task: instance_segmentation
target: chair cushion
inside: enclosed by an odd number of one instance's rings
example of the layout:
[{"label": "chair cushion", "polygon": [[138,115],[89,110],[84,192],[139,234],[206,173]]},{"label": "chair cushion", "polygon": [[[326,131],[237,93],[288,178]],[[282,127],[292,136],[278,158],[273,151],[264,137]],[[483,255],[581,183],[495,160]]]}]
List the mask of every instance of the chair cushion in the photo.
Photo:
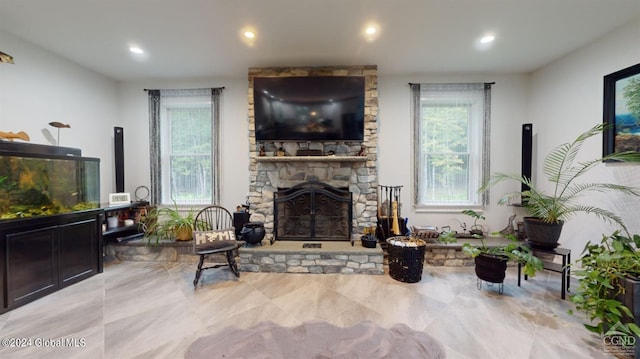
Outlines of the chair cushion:
[{"label": "chair cushion", "polygon": [[200,231],[193,231],[194,247],[194,251],[215,250],[228,248],[233,249],[237,244],[235,233],[235,228],[225,228],[227,229]]}]

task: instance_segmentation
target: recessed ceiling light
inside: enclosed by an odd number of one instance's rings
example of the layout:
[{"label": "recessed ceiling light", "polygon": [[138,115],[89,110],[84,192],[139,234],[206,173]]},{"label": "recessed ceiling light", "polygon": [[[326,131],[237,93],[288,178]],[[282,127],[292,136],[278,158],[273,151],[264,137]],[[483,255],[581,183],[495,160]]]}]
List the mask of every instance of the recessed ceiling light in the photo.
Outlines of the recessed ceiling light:
[{"label": "recessed ceiling light", "polygon": [[247,47],[254,47],[257,39],[258,33],[255,27],[248,25],[250,26],[246,26],[242,27],[238,33],[238,34],[240,41],[244,43]]},{"label": "recessed ceiling light", "polygon": [[495,40],[495,36],[493,35],[484,35],[480,40],[481,43],[485,44],[493,42]]},{"label": "recessed ceiling light", "polygon": [[129,48],[130,52],[134,53],[135,54],[143,54],[144,52],[143,50],[138,47],[133,46]]},{"label": "recessed ceiling light", "polygon": [[368,23],[363,29],[363,35],[367,41],[371,42],[375,40],[379,35],[379,33],[380,27],[375,23]]}]

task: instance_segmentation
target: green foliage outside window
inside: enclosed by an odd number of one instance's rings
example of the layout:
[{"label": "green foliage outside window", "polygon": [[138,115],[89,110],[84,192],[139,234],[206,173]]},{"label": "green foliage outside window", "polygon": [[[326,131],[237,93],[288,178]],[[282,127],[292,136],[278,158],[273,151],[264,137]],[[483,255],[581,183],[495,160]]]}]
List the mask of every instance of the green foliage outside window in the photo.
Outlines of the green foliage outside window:
[{"label": "green foliage outside window", "polygon": [[470,105],[426,105],[422,107],[423,123],[421,134],[421,146],[424,158],[424,166],[426,170],[424,200],[429,201],[465,201],[469,199],[469,192],[467,184],[469,159],[469,117]]},{"label": "green foliage outside window", "polygon": [[211,114],[210,107],[197,107],[195,108],[176,108],[170,110],[170,150],[171,182],[171,199],[178,203],[198,201],[210,202],[212,195],[212,145]]}]

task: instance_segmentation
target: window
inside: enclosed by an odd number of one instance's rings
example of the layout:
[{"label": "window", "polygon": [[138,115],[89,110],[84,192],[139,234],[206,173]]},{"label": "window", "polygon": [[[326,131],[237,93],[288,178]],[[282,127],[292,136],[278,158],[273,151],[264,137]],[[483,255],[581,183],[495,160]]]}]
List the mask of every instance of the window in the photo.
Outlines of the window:
[{"label": "window", "polygon": [[151,177],[152,197],[154,203],[164,205],[188,205],[217,203],[219,192],[218,149],[219,99],[222,89],[193,89],[191,90],[149,90],[150,116]]},{"label": "window", "polygon": [[489,127],[490,111],[490,84],[477,83],[473,84],[411,84],[415,140],[415,203],[417,209],[481,208],[486,202],[484,194],[478,192],[488,173],[488,162],[489,156],[487,135]]}]

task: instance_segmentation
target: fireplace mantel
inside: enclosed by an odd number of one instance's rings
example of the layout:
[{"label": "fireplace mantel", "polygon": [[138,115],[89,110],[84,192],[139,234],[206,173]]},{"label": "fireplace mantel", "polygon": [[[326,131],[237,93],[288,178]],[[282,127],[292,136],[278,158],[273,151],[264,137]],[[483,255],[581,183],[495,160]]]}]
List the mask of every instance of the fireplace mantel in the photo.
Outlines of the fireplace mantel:
[{"label": "fireplace mantel", "polygon": [[254,159],[258,162],[362,162],[367,161],[367,156],[272,156],[268,157],[264,156],[262,157],[257,157]]}]

